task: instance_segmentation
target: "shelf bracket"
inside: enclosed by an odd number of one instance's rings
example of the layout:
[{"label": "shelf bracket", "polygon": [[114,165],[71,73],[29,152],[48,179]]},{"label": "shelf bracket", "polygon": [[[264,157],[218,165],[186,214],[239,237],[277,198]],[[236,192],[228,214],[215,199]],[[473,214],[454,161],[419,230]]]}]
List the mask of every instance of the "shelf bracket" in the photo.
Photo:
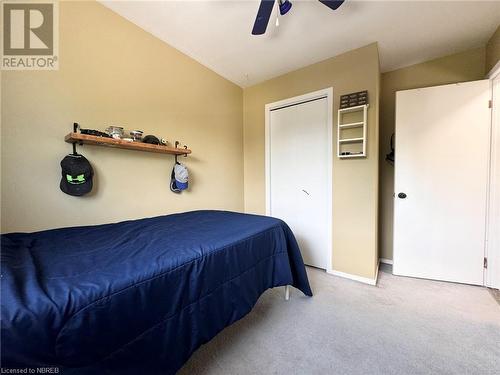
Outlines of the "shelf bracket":
[{"label": "shelf bracket", "polygon": [[[174,145],[177,150],[178,146],[180,143],[179,141],[175,141]],[[175,162],[177,165],[178,161],[178,156],[176,153],[175,158]],[[187,149],[187,145],[185,145],[183,146],[186,151]],[[187,153],[186,153],[182,155],[185,157],[187,157]]]},{"label": "shelf bracket", "polygon": [[[82,142],[74,142],[72,143],[73,151],[73,155],[78,155],[77,151],[76,150],[76,144],[79,143],[80,146],[84,145],[83,144]],[[74,124],[73,122],[73,133],[77,133],[79,126],[79,124],[75,122]]]}]

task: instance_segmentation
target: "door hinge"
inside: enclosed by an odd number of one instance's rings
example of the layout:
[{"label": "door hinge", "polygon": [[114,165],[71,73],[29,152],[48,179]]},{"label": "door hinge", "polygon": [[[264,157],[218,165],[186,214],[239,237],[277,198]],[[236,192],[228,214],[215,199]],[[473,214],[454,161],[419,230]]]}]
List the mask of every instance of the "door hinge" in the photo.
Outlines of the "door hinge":
[{"label": "door hinge", "polygon": [[488,261],[486,257],[484,257],[484,260],[483,265],[486,270],[488,267]]},{"label": "door hinge", "polygon": [[492,100],[489,100],[488,103],[488,108],[492,108],[493,104],[492,106]]}]

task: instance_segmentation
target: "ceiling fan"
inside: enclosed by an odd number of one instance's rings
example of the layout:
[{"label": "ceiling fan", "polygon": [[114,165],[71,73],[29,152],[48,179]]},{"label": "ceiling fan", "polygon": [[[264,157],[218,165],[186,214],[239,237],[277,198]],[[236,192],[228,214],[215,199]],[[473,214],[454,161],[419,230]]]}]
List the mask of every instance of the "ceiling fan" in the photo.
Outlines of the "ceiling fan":
[{"label": "ceiling fan", "polygon": [[[265,33],[272,11],[274,5],[276,0],[261,0],[260,4],[252,32],[253,35],[260,35]],[[280,15],[284,15],[292,8],[292,3],[288,0],[278,0],[279,9]],[[344,0],[318,0],[322,3],[333,10],[335,10],[341,6]]]}]

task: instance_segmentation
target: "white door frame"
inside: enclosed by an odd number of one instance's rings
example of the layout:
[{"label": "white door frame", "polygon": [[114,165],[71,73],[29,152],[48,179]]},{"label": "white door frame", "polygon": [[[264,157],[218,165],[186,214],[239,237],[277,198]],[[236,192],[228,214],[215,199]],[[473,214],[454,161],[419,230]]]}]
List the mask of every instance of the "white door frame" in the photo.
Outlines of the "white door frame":
[{"label": "white door frame", "polygon": [[278,109],[283,107],[295,105],[314,100],[323,98],[327,98],[327,130],[328,136],[327,153],[328,157],[327,164],[327,175],[328,185],[327,189],[331,192],[328,196],[326,204],[328,212],[327,235],[329,239],[327,249],[327,266],[326,270],[329,274],[333,272],[332,262],[333,256],[333,177],[333,88],[329,87],[321,90],[271,103],[265,105],[265,172],[266,194],[266,215],[270,216],[271,198],[270,181],[271,177],[270,154],[270,115],[272,110]]},{"label": "white door frame", "polygon": [[500,289],[499,281],[494,276],[500,273],[500,239],[497,232],[500,222],[494,217],[495,209],[500,203],[500,189],[499,182],[495,177],[495,172],[500,166],[500,144],[499,140],[500,128],[500,97],[494,96],[494,87],[500,79],[500,60],[488,74],[491,84],[491,97],[492,105],[490,147],[490,170],[488,192],[486,243],[485,256],[488,260],[488,266],[485,270],[485,285],[489,287]]}]

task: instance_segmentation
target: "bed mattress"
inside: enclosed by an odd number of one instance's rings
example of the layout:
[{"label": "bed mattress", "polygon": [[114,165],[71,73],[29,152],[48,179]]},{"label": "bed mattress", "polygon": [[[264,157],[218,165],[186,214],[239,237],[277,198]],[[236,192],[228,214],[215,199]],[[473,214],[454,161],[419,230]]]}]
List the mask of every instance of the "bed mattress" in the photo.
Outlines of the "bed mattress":
[{"label": "bed mattress", "polygon": [[1,236],[2,262],[1,303],[2,366],[18,368],[42,366],[56,366],[64,373],[130,373],[167,374],[176,372],[199,346],[208,341],[224,328],[247,314],[265,289],[291,284],[308,296],[312,295],[299,249],[292,232],[284,222],[274,218],[220,211],[195,211],[184,213],[104,225],[67,228],[31,233],[14,233]]}]

